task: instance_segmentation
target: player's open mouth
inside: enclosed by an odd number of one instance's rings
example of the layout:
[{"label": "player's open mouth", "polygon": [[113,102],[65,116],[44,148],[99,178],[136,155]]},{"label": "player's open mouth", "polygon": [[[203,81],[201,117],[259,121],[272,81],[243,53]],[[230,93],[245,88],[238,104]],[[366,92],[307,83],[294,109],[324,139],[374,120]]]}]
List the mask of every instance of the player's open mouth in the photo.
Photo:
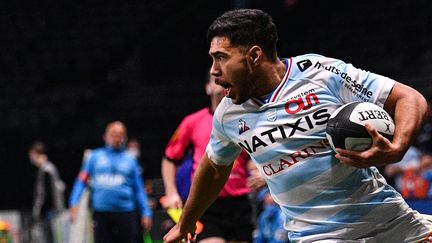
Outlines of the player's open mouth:
[{"label": "player's open mouth", "polygon": [[217,79],[216,78],[215,83],[218,85],[222,86],[224,89],[224,95],[228,97],[229,97],[231,90],[231,86],[230,84],[219,79]]}]

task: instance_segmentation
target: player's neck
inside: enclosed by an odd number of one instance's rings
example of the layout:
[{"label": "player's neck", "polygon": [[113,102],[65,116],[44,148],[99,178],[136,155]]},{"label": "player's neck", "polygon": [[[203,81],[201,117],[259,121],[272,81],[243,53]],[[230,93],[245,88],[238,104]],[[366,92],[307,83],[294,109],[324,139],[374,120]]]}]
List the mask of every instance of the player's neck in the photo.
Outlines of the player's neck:
[{"label": "player's neck", "polygon": [[270,93],[275,90],[282,81],[286,71],[286,64],[282,61],[278,59],[275,63],[267,62],[263,64],[261,70],[257,89],[257,93],[255,97],[258,97],[263,96]]}]

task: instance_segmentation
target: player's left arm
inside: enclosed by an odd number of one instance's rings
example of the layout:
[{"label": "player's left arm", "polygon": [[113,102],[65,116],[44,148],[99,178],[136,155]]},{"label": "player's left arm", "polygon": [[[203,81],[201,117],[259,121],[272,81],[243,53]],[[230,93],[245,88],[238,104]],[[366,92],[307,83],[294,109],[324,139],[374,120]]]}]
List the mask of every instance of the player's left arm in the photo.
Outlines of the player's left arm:
[{"label": "player's left arm", "polygon": [[225,184],[230,174],[233,164],[227,165],[218,165],[214,162],[205,154],[202,159],[197,170],[194,175],[189,195],[187,199],[181,216],[179,221],[164,237],[164,243],[172,243],[179,242],[183,239],[188,240],[190,234],[195,233],[195,224],[204,212],[214,201]]},{"label": "player's left arm", "polygon": [[337,154],[336,157],[342,162],[349,165],[361,168],[367,168],[365,167],[384,165],[397,162],[401,160],[411,144],[423,124],[425,120],[427,109],[427,103],[425,99],[419,92],[412,88],[401,83],[396,82],[384,104],[384,109],[394,115],[395,129],[393,141],[390,141],[378,133],[377,130],[368,124],[365,127],[373,139],[373,143],[370,149],[360,152],[351,151],[340,149],[336,149]]}]

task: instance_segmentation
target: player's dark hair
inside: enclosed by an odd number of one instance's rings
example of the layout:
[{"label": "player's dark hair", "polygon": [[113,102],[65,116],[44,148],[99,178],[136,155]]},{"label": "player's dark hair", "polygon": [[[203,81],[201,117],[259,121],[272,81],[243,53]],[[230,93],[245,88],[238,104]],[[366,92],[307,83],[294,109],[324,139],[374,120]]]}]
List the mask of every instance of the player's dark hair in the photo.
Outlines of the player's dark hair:
[{"label": "player's dark hair", "polygon": [[272,61],[277,61],[277,54],[276,47],[278,39],[277,29],[270,15],[258,9],[238,9],[240,10],[229,11],[224,13],[213,22],[208,29],[207,38],[209,42],[215,37],[224,37],[228,38],[233,46],[242,46],[251,47],[254,45],[260,46],[267,57]]},{"label": "player's dark hair", "polygon": [[29,149],[30,150],[34,151],[39,154],[45,154],[46,152],[46,147],[44,143],[40,141],[36,141],[32,143]]}]

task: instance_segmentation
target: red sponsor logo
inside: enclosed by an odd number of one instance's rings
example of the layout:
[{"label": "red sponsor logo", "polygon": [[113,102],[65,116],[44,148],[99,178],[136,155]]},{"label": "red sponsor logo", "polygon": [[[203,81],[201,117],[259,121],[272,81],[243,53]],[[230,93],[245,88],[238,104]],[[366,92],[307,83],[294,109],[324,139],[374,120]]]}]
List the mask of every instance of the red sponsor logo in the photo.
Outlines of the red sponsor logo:
[{"label": "red sponsor logo", "polygon": [[276,162],[270,163],[262,166],[262,170],[266,176],[271,176],[277,174],[302,161],[307,159],[312,156],[316,154],[327,150],[329,143],[327,139],[324,139],[317,143],[309,146],[301,150],[296,151],[281,158]]},{"label": "red sponsor logo", "polygon": [[295,114],[303,110],[307,110],[311,108],[314,104],[318,104],[320,103],[318,98],[315,93],[311,93],[304,96],[306,97],[301,97],[297,99],[293,99],[286,102],[285,105],[285,109],[288,114]]}]

